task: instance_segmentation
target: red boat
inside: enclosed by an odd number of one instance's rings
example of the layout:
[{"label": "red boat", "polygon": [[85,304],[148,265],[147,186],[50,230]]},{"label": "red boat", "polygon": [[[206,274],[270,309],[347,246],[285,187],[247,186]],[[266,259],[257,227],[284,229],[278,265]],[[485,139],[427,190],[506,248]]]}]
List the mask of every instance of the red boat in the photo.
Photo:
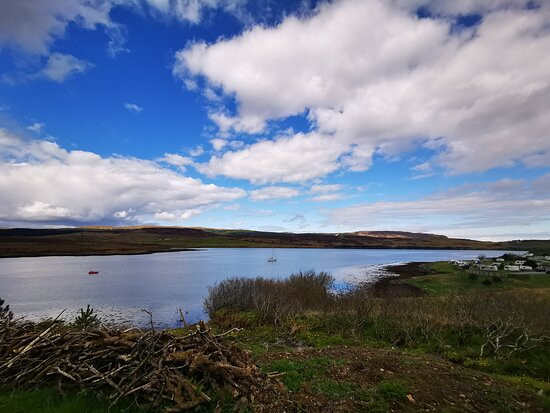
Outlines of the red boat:
[{"label": "red boat", "polygon": [[98,275],[99,273],[99,271],[94,271],[91,270],[87,273],[90,275]]}]

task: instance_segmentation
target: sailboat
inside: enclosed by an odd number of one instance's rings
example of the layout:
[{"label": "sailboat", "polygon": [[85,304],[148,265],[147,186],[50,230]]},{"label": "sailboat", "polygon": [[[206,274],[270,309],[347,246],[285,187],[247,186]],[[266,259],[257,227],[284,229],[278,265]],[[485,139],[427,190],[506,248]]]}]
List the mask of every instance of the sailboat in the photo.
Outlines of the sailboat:
[{"label": "sailboat", "polygon": [[276,262],[277,260],[276,254],[275,253],[275,249],[272,250],[272,255],[269,257],[267,261],[271,263]]}]

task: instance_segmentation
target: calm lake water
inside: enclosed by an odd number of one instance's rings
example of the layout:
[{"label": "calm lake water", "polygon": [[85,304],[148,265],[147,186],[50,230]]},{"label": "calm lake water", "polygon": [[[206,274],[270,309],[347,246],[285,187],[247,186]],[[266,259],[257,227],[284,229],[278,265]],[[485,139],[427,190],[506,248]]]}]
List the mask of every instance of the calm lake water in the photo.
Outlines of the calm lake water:
[{"label": "calm lake water", "polygon": [[[67,318],[71,319],[80,308],[89,304],[99,312],[106,321],[142,325],[148,322],[148,316],[141,309],[151,310],[156,323],[162,326],[177,326],[177,309],[181,308],[187,313],[186,318],[193,322],[205,317],[202,306],[202,302],[207,293],[207,288],[228,277],[234,276],[251,277],[260,276],[272,278],[284,277],[298,271],[313,270],[330,272],[340,286],[365,281],[369,281],[385,275],[381,267],[388,264],[412,261],[435,261],[455,259],[470,259],[482,254],[489,256],[500,256],[504,251],[450,250],[320,249],[276,249],[277,263],[268,263],[267,259],[271,254],[271,249],[229,248],[126,256],[53,257],[0,259],[0,295],[11,307],[18,316],[25,316],[28,320],[56,316],[61,310],[66,309]],[[88,276],[89,270],[99,270],[99,276]]]}]

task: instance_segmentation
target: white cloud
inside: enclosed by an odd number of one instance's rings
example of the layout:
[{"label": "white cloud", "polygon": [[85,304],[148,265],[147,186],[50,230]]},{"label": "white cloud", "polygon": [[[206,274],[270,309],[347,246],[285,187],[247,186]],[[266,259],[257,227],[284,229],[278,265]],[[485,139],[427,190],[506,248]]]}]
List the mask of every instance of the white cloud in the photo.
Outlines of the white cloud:
[{"label": "white cloud", "polygon": [[170,212],[165,211],[161,211],[154,214],[153,219],[157,221],[175,221],[178,219],[178,215],[175,214]]},{"label": "white cloud", "polygon": [[46,65],[41,71],[41,75],[53,81],[60,83],[66,80],[67,78],[79,73],[82,73],[94,67],[94,65],[87,61],[78,59],[70,54],[53,53],[48,58]]},{"label": "white cloud", "polygon": [[192,208],[194,209],[189,209],[182,212],[181,215],[181,219],[186,220],[194,216],[198,215],[203,211],[199,208]]},{"label": "white cloud", "polygon": [[343,185],[339,184],[316,184],[311,186],[309,193],[316,195],[312,197],[311,200],[317,202],[323,202],[330,201],[339,200],[344,198],[343,194],[339,193],[344,187]]},{"label": "white cloud", "polygon": [[194,162],[191,158],[182,156],[178,154],[168,153],[166,153],[163,158],[159,159],[162,161],[170,165],[179,167],[183,170],[185,170],[185,166],[194,165]]},{"label": "white cloud", "polygon": [[251,134],[262,132],[265,127],[265,120],[258,116],[250,116],[232,117],[222,113],[214,112],[209,114],[209,118],[216,124],[222,133],[237,132],[245,132]]},{"label": "white cloud", "polygon": [[124,103],[124,106],[127,110],[132,111],[136,113],[139,113],[143,111],[143,107],[140,106],[134,103]]},{"label": "white cloud", "polygon": [[214,138],[209,141],[215,151],[219,151],[223,148],[228,144],[228,141],[223,139],[218,138]]},{"label": "white cloud", "polygon": [[338,193],[333,193],[331,194],[324,194],[316,196],[311,198],[312,201],[319,202],[323,202],[339,200],[343,199],[343,195]]},{"label": "white cloud", "polygon": [[130,213],[134,212],[131,208],[129,211],[124,210],[120,211],[117,211],[113,213],[113,217],[115,218],[122,219],[128,218],[130,215]]},{"label": "white cloud", "polygon": [[428,172],[432,170],[432,167],[430,163],[428,162],[423,162],[425,163],[418,164],[412,167],[411,166],[411,170],[419,172]]},{"label": "white cloud", "polygon": [[172,16],[180,20],[196,24],[200,22],[206,9],[207,10],[219,8],[228,12],[237,13],[247,0],[146,0],[149,5],[155,10],[163,15]]},{"label": "white cloud", "polygon": [[274,199],[285,199],[294,197],[299,195],[299,191],[294,188],[285,187],[281,186],[271,186],[267,187],[264,187],[260,189],[251,191],[250,194],[250,198],[255,201],[260,201]]},{"label": "white cloud", "polygon": [[190,156],[195,157],[199,156],[204,153],[204,148],[200,145],[197,146],[189,150],[189,152]]},{"label": "white cloud", "polygon": [[430,162],[424,162],[420,164],[418,164],[410,168],[411,171],[417,172],[416,174],[409,178],[409,179],[414,180],[416,180],[428,178],[433,176],[437,174],[433,171],[433,170],[432,166]]},{"label": "white cloud", "polygon": [[415,200],[405,201],[384,201],[368,203],[323,211],[327,215],[326,225],[337,226],[354,229],[385,230],[406,230],[439,233],[451,236],[468,237],[483,239],[509,239],[511,234],[522,234],[527,237],[530,232],[537,237],[550,237],[550,173],[529,184],[523,181],[507,179],[482,185],[471,185],[460,187]]},{"label": "white cloud", "polygon": [[[375,152],[395,158],[413,146],[437,144],[438,155],[430,161],[433,166],[441,166],[451,173],[465,173],[521,163],[548,166],[550,157],[550,117],[546,114],[550,95],[550,32],[547,27],[550,16],[550,2],[541,2],[538,8],[526,8],[527,0],[471,0],[462,2],[415,0],[341,0],[321,5],[313,17],[301,18],[289,16],[277,27],[256,26],[233,38],[219,40],[213,44],[195,43],[178,52],[173,72],[185,81],[205,77],[207,85],[236,98],[238,111],[233,116],[222,110],[209,115],[223,133],[260,133],[270,120],[306,113],[313,128],[312,132],[257,143],[236,151],[214,156],[203,168],[204,173],[251,179],[258,182],[297,181],[324,176],[339,169],[360,171],[368,168]],[[323,155],[305,171],[293,157],[307,156],[307,151],[291,152],[288,148],[301,146],[305,141],[317,143],[312,152]],[[477,27],[453,30],[454,16],[470,11],[485,14]],[[421,5],[431,8],[437,18],[418,18],[412,10]],[[247,172],[238,172],[240,161]]]},{"label": "white cloud", "polygon": [[85,29],[95,29],[98,25],[106,28],[109,35],[113,34],[119,37],[110,39],[113,43],[112,48],[117,42],[119,48],[124,40],[117,31],[118,25],[111,20],[109,15],[115,1],[105,0],[19,0],[13,1],[0,1],[0,46],[7,44],[18,47],[27,52],[33,54],[48,55],[51,45],[55,40],[64,36],[67,27],[71,22]]},{"label": "white cloud", "polygon": [[43,225],[48,224],[80,225],[84,224],[113,223],[121,219],[127,222],[150,222],[158,214],[172,214],[182,221],[198,213],[205,208],[210,208],[227,201],[233,201],[246,195],[245,191],[237,188],[227,188],[204,183],[200,180],[184,176],[153,161],[123,157],[103,157],[90,152],[75,150],[69,151],[52,142],[36,140],[25,140],[4,129],[0,129],[0,200],[0,222],[4,225],[35,223]]},{"label": "white cloud", "polygon": [[37,133],[41,132],[45,126],[45,124],[44,123],[36,122],[27,127],[27,129]]},{"label": "white cloud", "polygon": [[340,184],[314,184],[316,185],[312,185],[310,189],[310,193],[326,193],[335,192],[339,191],[344,188],[344,186]]},{"label": "white cloud", "polygon": [[215,155],[206,163],[197,165],[197,169],[208,176],[222,175],[240,179],[247,179],[255,183],[264,183],[281,181],[288,182],[302,182],[316,177],[325,175],[338,169],[340,156],[347,148],[337,141],[328,137],[316,134],[304,134],[300,133],[291,137],[281,136],[272,141],[268,140],[263,140],[248,146],[240,150],[228,151],[219,156]]},{"label": "white cloud", "polygon": [[68,208],[56,206],[51,205],[51,204],[39,201],[34,202],[26,205],[18,206],[16,213],[17,215],[22,216],[31,221],[48,221],[58,219],[65,219],[69,216],[70,212]]}]

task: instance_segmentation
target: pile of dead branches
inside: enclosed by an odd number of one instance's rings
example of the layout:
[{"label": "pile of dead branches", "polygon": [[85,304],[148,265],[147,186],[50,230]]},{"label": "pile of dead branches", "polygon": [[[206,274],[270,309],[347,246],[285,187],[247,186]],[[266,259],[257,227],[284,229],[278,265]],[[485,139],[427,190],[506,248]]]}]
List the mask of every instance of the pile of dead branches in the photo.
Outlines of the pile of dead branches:
[{"label": "pile of dead branches", "polygon": [[55,321],[45,327],[32,323],[9,320],[0,323],[0,387],[33,388],[55,383],[63,388],[79,387],[84,390],[100,392],[115,405],[121,398],[133,398],[137,403],[166,408],[169,412],[182,411],[212,401],[208,394],[230,394],[233,399],[242,404],[250,403],[257,393],[271,387],[270,379],[255,366],[246,352],[233,345],[225,345],[219,335],[215,336],[203,322],[199,323],[195,331],[183,337],[178,337],[165,331],[143,331],[136,329],[121,331],[111,328],[100,328],[90,331],[80,331],[68,328]]}]

